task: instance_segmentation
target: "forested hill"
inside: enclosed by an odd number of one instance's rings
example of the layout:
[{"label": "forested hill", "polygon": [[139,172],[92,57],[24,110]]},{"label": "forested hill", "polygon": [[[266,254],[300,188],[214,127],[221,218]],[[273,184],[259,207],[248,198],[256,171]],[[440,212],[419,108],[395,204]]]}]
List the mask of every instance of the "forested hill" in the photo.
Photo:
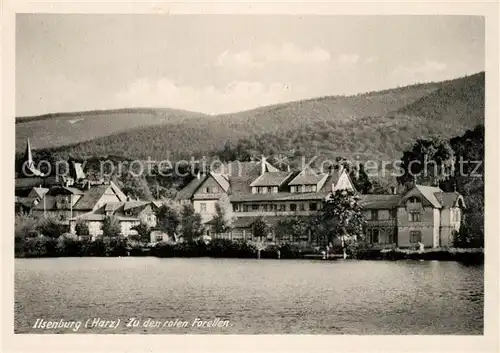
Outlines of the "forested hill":
[{"label": "forested hill", "polygon": [[[206,154],[212,151],[221,150],[228,140],[232,149],[258,154],[286,153],[308,155],[320,154],[329,156],[338,155],[363,158],[398,158],[418,137],[436,135],[447,138],[463,134],[466,130],[484,122],[484,72],[478,74],[444,82],[421,84],[346,97],[340,96],[325,97],[264,107],[239,113],[214,116],[192,115],[168,119],[160,124],[148,127],[136,128],[83,142],[51,149],[57,157],[116,155],[145,159],[149,157],[153,159],[175,158]],[[16,134],[18,150],[23,150],[26,132],[19,128],[24,124],[18,124]],[[33,129],[31,138],[37,141],[44,132]],[[72,137],[72,130],[67,128],[64,133]],[[114,120],[118,125],[122,118]],[[51,130],[52,125],[42,128]],[[58,131],[49,131],[53,136]],[[34,147],[43,147],[33,142]],[[81,142],[81,138],[73,141]]]},{"label": "forested hill", "polygon": [[29,137],[34,148],[49,148],[77,143],[139,128],[182,122],[189,119],[206,117],[205,114],[166,108],[126,108],[122,109],[103,110],[63,113],[58,113],[35,116],[20,117],[16,118],[16,150],[19,151],[25,148],[26,140]]}]

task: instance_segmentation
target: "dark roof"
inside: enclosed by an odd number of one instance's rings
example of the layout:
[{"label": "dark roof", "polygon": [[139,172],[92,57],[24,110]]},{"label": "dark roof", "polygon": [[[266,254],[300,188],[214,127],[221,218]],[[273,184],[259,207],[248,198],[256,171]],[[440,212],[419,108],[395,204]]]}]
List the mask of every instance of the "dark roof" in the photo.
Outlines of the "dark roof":
[{"label": "dark roof", "polygon": [[208,177],[205,175],[199,178],[195,178],[188,183],[185,187],[178,191],[176,195],[175,199],[178,200],[190,199],[198,188],[205,180]]},{"label": "dark roof", "polygon": [[436,192],[438,193],[434,193],[434,195],[439,202],[443,207],[454,207],[457,201],[462,196],[457,192]]},{"label": "dark roof", "polygon": [[86,190],[83,195],[76,203],[73,207],[74,210],[91,210],[96,204],[110,186],[115,192],[119,191],[118,195],[119,199],[125,200],[125,197],[114,184],[110,183],[111,184],[106,184],[91,186],[90,189]]},{"label": "dark roof", "polygon": [[230,202],[263,201],[296,201],[319,200],[324,200],[327,194],[320,192],[302,193],[278,192],[280,193],[252,194],[238,194],[230,196]]},{"label": "dark roof", "polygon": [[290,185],[310,185],[314,184],[315,185],[319,183],[323,178],[327,177],[327,174],[323,173],[318,173],[312,170],[305,170],[301,172],[287,184]]},{"label": "dark roof", "polygon": [[51,176],[47,177],[40,177],[20,178],[16,178],[15,181],[15,188],[18,189],[31,189],[34,187],[45,186],[43,187],[51,186],[59,184],[59,182],[57,181],[55,176]]},{"label": "dark roof", "polygon": [[360,199],[359,203],[363,208],[370,209],[392,209],[397,207],[401,198],[401,195],[387,194],[366,194],[364,195],[360,195]]},{"label": "dark roof", "polygon": [[267,172],[261,175],[250,184],[251,187],[256,186],[278,186],[282,184],[291,174],[291,172],[283,172],[279,171],[281,172]]},{"label": "dark roof", "polygon": [[49,190],[48,188],[35,187],[31,190],[35,192],[37,196],[41,199]]},{"label": "dark roof", "polygon": [[15,199],[15,203],[18,204],[22,205],[29,208],[32,207],[35,200],[35,198],[31,197],[20,197],[16,196]]},{"label": "dark roof", "polygon": [[230,190],[231,194],[236,195],[243,194],[247,194],[251,193],[251,189],[250,184],[253,180],[253,177],[249,176],[246,176],[242,177],[231,177],[230,180]]},{"label": "dark roof", "polygon": [[124,209],[125,211],[131,209],[142,207],[146,206],[152,202],[146,201],[141,201],[137,200],[135,201],[128,201],[124,202]]},{"label": "dark roof", "polygon": [[[255,178],[261,174],[261,161],[251,161],[243,162],[237,161],[233,161],[225,164],[214,170],[218,173],[227,175],[230,177],[244,177],[251,176]],[[278,172],[279,170],[266,160],[265,162],[265,168],[267,172]]]}]

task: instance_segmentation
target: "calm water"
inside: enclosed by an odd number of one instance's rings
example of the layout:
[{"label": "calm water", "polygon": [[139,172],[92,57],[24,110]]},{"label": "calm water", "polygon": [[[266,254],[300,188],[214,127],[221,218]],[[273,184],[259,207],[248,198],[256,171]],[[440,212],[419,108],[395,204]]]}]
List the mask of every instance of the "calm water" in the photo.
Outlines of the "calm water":
[{"label": "calm water", "polygon": [[[455,262],[383,261],[341,261],[208,259],[129,258],[117,258],[15,259],[15,332],[58,333],[75,333],[70,329],[36,329],[32,327],[38,319],[51,320],[78,321],[82,324],[76,332],[109,333],[256,333],[379,334],[483,334],[483,266],[466,266]],[[228,320],[228,327],[192,327],[197,318],[201,320]],[[85,323],[96,319],[116,321],[117,328],[85,327]],[[148,318],[163,324],[170,321],[184,327],[144,327]],[[138,327],[127,327],[130,318],[136,318]]]}]

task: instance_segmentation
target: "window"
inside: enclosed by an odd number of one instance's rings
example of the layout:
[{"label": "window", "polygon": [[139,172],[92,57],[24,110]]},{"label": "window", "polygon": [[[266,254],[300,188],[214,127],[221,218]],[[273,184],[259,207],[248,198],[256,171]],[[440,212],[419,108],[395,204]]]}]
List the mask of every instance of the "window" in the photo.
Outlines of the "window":
[{"label": "window", "polygon": [[409,200],[410,203],[420,203],[420,200],[416,197],[410,197]]},{"label": "window", "polygon": [[272,204],[271,207],[272,207],[272,211],[277,211],[278,209],[278,205],[276,204]]},{"label": "window", "polygon": [[59,220],[62,221],[64,220],[64,215],[62,214],[60,215],[59,216]]},{"label": "window", "polygon": [[408,215],[408,220],[411,222],[420,222],[421,220],[421,214],[417,212],[410,212]]},{"label": "window", "polygon": [[296,186],[291,186],[290,192],[293,193],[297,192],[296,191]]},{"label": "window", "polygon": [[421,242],[421,232],[419,231],[410,231],[410,243],[416,243]]},{"label": "window", "polygon": [[210,188],[208,187],[205,188],[205,193],[210,193]]},{"label": "window", "polygon": [[205,213],[206,211],[206,203],[200,203],[200,211],[201,213]]},{"label": "window", "polygon": [[248,212],[249,210],[249,205],[245,205],[247,204],[243,205],[243,212]]},{"label": "window", "polygon": [[272,193],[273,188],[271,187],[267,187],[267,193]]},{"label": "window", "polygon": [[278,193],[278,188],[279,187],[275,186],[274,185],[272,193],[273,192],[274,193]]},{"label": "window", "polygon": [[260,207],[256,204],[253,204],[252,206],[252,210],[253,210],[257,211],[259,208]]},{"label": "window", "polygon": [[292,203],[291,205],[290,203],[290,211],[296,211],[297,209],[297,205]]},{"label": "window", "polygon": [[309,205],[309,209],[312,211],[316,211],[317,209],[317,204],[315,203],[310,203]]},{"label": "window", "polygon": [[372,212],[370,211],[366,211],[364,214],[365,219],[367,220],[371,220],[372,218]]},{"label": "window", "polygon": [[378,219],[381,220],[386,220],[390,218],[390,215],[389,210],[379,210],[378,213]]},{"label": "window", "polygon": [[286,211],[286,204],[280,204],[279,207],[279,211]]},{"label": "window", "polygon": [[373,229],[372,232],[372,242],[374,243],[378,243],[379,241],[379,229]]},{"label": "window", "polygon": [[216,186],[214,187],[212,187],[212,193],[218,193],[219,192],[219,188]]},{"label": "window", "polygon": [[262,210],[265,212],[269,211],[268,210],[268,206],[269,205],[266,204],[262,205]]},{"label": "window", "polygon": [[161,235],[157,235],[155,239],[156,239],[157,242],[159,242],[163,241],[163,236]]},{"label": "window", "polygon": [[299,206],[299,210],[301,211],[305,211],[305,204],[304,203],[300,203]]},{"label": "window", "polygon": [[234,212],[238,212],[239,210],[239,205],[237,204],[233,204],[233,210]]},{"label": "window", "polygon": [[376,210],[371,210],[371,220],[378,220],[378,211]]}]

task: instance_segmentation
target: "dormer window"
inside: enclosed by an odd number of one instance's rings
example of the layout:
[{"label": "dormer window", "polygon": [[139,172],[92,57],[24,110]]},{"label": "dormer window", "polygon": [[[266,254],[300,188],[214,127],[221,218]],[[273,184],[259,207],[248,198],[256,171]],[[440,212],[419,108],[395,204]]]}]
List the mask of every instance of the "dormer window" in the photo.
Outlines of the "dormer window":
[{"label": "dormer window", "polygon": [[420,200],[416,197],[410,197],[409,200],[409,202],[413,204],[420,203]]}]

